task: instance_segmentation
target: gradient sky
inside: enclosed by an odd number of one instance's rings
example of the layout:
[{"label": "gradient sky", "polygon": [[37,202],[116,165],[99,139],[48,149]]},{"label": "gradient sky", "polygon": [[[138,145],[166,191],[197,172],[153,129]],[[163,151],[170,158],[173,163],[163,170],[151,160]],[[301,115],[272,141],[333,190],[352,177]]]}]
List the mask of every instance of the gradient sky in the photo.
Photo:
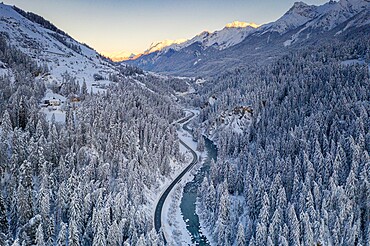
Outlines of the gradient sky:
[{"label": "gradient sky", "polygon": [[[204,30],[211,31],[222,29],[228,23],[236,20],[250,22],[254,22],[258,24],[267,23],[275,20],[285,13],[295,1],[285,0],[234,0],[230,1],[224,0],[151,0],[4,0],[4,4],[15,5],[26,11],[30,11],[42,16],[79,41],[86,43],[100,52],[117,53],[123,51],[135,53],[140,53],[149,47],[152,42],[169,39],[191,38]],[[303,0],[307,3],[318,5],[326,2],[329,0]]]}]

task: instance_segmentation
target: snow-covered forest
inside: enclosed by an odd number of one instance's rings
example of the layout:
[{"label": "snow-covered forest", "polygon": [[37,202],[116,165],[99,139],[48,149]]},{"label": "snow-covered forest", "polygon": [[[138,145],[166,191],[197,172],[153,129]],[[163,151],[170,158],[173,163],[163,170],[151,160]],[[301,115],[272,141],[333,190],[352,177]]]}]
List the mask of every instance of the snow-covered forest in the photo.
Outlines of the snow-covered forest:
[{"label": "snow-covered forest", "polygon": [[[180,46],[172,46],[124,63],[116,63],[100,55],[86,44],[80,43],[42,17],[5,4],[0,4],[0,246],[57,246],[182,245],[195,244],[195,237],[202,237],[202,245],[370,245],[370,35],[367,29],[370,12],[368,0],[339,0],[316,6],[297,3],[278,20],[262,26],[230,27],[212,33],[204,32]],[[189,213],[196,222],[191,231],[182,206],[188,196]],[[210,160],[210,143],[216,144],[212,153],[218,160]],[[185,189],[191,182],[194,188]]]},{"label": "snow-covered forest", "polygon": [[39,110],[38,104],[45,91],[45,85],[34,76],[43,71],[24,54],[1,42],[0,59],[11,66],[13,74],[4,74],[0,79],[1,91],[0,160],[1,164],[0,223],[0,245],[68,245],[105,245],[120,245],[125,242],[134,245],[147,245],[148,240],[153,245],[159,245],[162,241],[153,229],[152,220],[148,211],[148,193],[153,192],[171,172],[170,164],[180,158],[178,141],[175,128],[171,123],[182,116],[182,112],[173,106],[167,98],[154,93],[130,80],[120,81],[109,88],[105,93],[90,95],[69,76],[70,81],[65,81],[69,89],[60,88],[58,92],[66,96],[72,91],[85,97],[77,109],[70,108],[66,113],[66,121],[63,125],[54,121],[47,122]]},{"label": "snow-covered forest", "polygon": [[217,78],[204,88],[202,97],[195,98],[194,102],[200,104],[212,96],[216,96],[217,100],[213,105],[209,105],[201,111],[198,127],[202,127],[206,136],[222,110],[240,105],[250,105],[253,109],[253,119],[250,128],[242,134],[237,134],[231,130],[218,132],[212,135],[218,146],[218,161],[212,163],[209,175],[205,178],[199,190],[199,212],[204,225],[211,233],[213,242],[217,245],[365,245],[369,244],[370,188],[369,176],[370,164],[370,120],[369,69],[367,65],[347,65],[343,61],[361,58],[369,62],[370,46],[369,39],[364,38],[332,43],[317,47],[310,47],[284,57],[269,66],[240,69]]}]

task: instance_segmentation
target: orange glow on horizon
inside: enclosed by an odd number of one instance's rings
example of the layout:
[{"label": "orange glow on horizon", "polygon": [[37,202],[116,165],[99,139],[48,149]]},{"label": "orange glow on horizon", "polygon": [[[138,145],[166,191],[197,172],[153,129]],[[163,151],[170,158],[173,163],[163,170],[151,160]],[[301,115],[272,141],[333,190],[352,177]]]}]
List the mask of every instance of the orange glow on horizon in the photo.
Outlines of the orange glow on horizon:
[{"label": "orange glow on horizon", "polygon": [[108,58],[115,62],[119,62],[124,60],[128,60],[136,56],[135,54],[123,51],[124,52],[109,52],[101,51],[103,52],[98,52],[103,56]]},{"label": "orange glow on horizon", "polygon": [[[104,56],[109,58],[113,61],[117,62],[129,60],[135,60],[140,57],[144,55],[146,55],[156,51],[160,51],[169,46],[183,43],[187,41],[189,39],[179,39],[175,40],[168,39],[158,42],[153,42],[148,49],[143,52],[133,53],[122,51],[124,52],[99,52]],[[244,28],[248,27],[257,28],[262,26],[253,22],[250,22],[235,21],[230,23],[226,24],[226,28]],[[201,34],[205,33],[209,34],[211,32],[207,31],[203,31]]]}]

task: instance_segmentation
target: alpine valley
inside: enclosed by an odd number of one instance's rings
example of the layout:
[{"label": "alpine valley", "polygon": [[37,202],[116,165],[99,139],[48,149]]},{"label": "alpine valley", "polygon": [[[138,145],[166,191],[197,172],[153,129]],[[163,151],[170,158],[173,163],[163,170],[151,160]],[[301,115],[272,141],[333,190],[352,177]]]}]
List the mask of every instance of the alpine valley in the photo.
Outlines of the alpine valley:
[{"label": "alpine valley", "polygon": [[86,44],[81,43],[43,17],[14,6],[0,3],[0,246],[39,246],[198,245],[370,245],[370,0],[332,0],[320,6],[297,2],[277,21],[261,25],[239,21],[228,23],[222,30],[201,33],[188,40],[183,39],[155,42],[141,54],[118,53],[107,58]]}]

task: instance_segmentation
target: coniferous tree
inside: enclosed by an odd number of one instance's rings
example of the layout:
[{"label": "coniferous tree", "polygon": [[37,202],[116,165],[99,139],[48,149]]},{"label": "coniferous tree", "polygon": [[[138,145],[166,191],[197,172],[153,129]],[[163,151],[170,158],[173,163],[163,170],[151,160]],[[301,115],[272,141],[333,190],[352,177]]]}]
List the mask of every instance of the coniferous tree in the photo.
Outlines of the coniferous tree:
[{"label": "coniferous tree", "polygon": [[65,223],[61,222],[61,224],[57,239],[57,245],[59,246],[63,246],[67,244],[67,227]]},{"label": "coniferous tree", "polygon": [[27,124],[27,115],[25,101],[23,96],[22,96],[19,103],[18,112],[18,126],[24,130]]},{"label": "coniferous tree", "polygon": [[40,224],[37,229],[36,236],[36,245],[39,246],[45,246],[44,237],[43,229],[42,224]]},{"label": "coniferous tree", "polygon": [[5,245],[5,241],[6,241],[9,230],[8,222],[6,213],[6,209],[4,201],[2,196],[0,192],[0,243],[4,245]]},{"label": "coniferous tree", "polygon": [[80,244],[79,227],[78,229],[77,224],[75,220],[73,219],[71,219],[68,228],[68,245],[75,246],[79,246]]},{"label": "coniferous tree", "polygon": [[246,239],[244,229],[244,227],[242,223],[239,223],[238,228],[236,240],[236,245],[238,246],[242,246],[246,245]]}]

